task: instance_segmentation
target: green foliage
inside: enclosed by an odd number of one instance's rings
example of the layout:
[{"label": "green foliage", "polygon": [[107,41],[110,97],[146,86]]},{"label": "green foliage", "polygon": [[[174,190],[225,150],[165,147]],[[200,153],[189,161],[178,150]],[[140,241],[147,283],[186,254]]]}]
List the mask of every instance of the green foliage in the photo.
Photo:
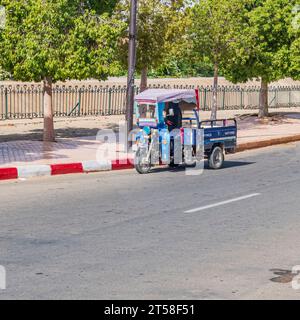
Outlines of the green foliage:
[{"label": "green foliage", "polygon": [[189,41],[191,41],[193,46],[191,52],[195,59],[202,61],[206,58],[210,60],[212,64],[222,67],[226,63],[227,59],[231,56],[232,52],[230,48],[232,42],[234,42],[239,32],[243,27],[242,22],[242,18],[244,7],[244,0],[204,0],[195,2],[197,3],[190,9],[189,37]]},{"label": "green foliage", "polygon": [[171,77],[212,77],[214,72],[213,67],[210,61],[206,57],[202,60],[195,59],[187,54],[185,56],[182,51],[177,53],[179,54],[175,55],[168,54],[162,64],[157,68],[149,71],[149,76],[158,77],[166,77],[164,76]]},{"label": "green foliage", "polygon": [[[262,77],[267,83],[289,75],[300,80],[300,8],[295,6],[299,0],[183,0],[176,1],[167,0],[139,0],[137,55],[137,69],[139,73],[146,66],[151,76],[213,76],[213,64],[218,64],[220,72],[233,82],[244,82],[248,79]],[[0,79],[8,78],[10,74],[15,80],[40,81],[46,77],[50,77],[55,81],[59,80],[92,78],[104,79],[109,75],[126,75],[128,46],[129,0],[0,0],[0,5],[6,6],[6,29],[0,29],[0,66]]]},{"label": "green foliage", "polygon": [[121,22],[111,19],[107,13],[99,15],[90,7],[89,1],[71,0],[0,0],[0,4],[6,7],[6,24],[4,29],[0,31],[0,63],[5,70],[11,73],[14,79],[25,81],[40,81],[47,77],[52,78],[53,81],[72,79],[85,79],[89,78],[104,79],[120,67],[115,60],[116,44],[123,27]]},{"label": "green foliage", "polygon": [[176,10],[170,11],[170,20],[171,22],[168,27],[170,35],[172,35],[170,41],[166,41],[166,48],[163,59],[155,71],[161,76],[165,75],[168,76],[182,77],[199,76],[213,76],[213,66],[208,57],[200,57],[195,52],[194,44],[188,34],[188,30],[192,23],[190,9],[192,5],[192,1],[184,1]]},{"label": "green foliage", "polygon": [[[158,77],[170,76],[175,77],[198,76],[211,76],[214,72],[211,64],[206,58],[200,61],[194,57],[191,53],[193,49],[190,41],[187,36],[187,27],[190,22],[187,8],[191,7],[191,1],[140,0],[139,5],[137,47],[137,71],[140,72],[146,65],[149,76]],[[125,71],[127,66],[128,46],[128,27],[120,42],[119,58],[122,62]],[[119,2],[117,17],[129,23],[129,0]]]},{"label": "green foliage", "polygon": [[290,75],[293,79],[298,80],[300,80],[300,40],[298,37],[293,43],[291,46],[291,58]]},{"label": "green foliage", "polygon": [[225,73],[228,78],[234,82],[245,82],[249,79],[254,78],[261,78],[268,83],[290,75],[291,56],[290,52],[291,46],[291,38],[289,34],[292,18],[292,9],[296,2],[293,0],[253,0],[248,2],[248,6],[245,6],[246,10],[245,14],[243,15],[244,27],[239,33],[235,41],[231,43],[231,48],[234,53],[228,61],[225,67]]},{"label": "green foliage", "polygon": [[7,80],[11,79],[10,78],[10,76],[8,72],[2,70],[1,66],[0,69],[0,81]]},{"label": "green foliage", "polygon": [[[184,13],[183,9],[184,1],[141,0],[139,0],[138,17],[137,48],[137,70],[140,71],[146,67],[149,69],[157,69],[165,60],[171,45],[180,37],[181,29],[181,23]],[[127,65],[128,48],[128,28],[126,29],[121,39],[119,55],[124,67]],[[118,10],[116,17],[126,22],[128,27],[129,22],[129,0],[125,0],[119,2]]]},{"label": "green foliage", "polygon": [[95,10],[97,14],[101,14],[106,13],[112,14],[119,0],[87,0],[86,3],[87,8]]},{"label": "green foliage", "polygon": [[290,57],[291,61],[290,70],[290,75],[295,79],[299,80],[300,78],[300,4],[293,8],[292,15],[292,21],[289,34],[291,38],[292,42],[290,50]]}]

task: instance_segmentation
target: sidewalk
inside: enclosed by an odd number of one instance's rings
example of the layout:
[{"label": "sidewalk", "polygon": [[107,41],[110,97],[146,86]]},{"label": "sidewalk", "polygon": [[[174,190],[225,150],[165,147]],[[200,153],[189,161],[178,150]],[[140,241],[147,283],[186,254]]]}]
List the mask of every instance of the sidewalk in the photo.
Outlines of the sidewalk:
[{"label": "sidewalk", "polygon": [[300,141],[300,113],[294,113],[282,114],[278,113],[273,118],[268,120],[269,121],[260,120],[254,117],[241,118],[238,122],[238,147],[237,151],[241,151],[264,147],[268,146],[297,141]]},{"label": "sidewalk", "polygon": [[43,164],[48,165],[58,163],[62,164],[87,161],[96,159],[97,148],[102,144],[98,141],[96,141],[96,137],[84,137],[82,138],[74,138],[58,139],[56,143],[46,143],[39,141],[16,141],[0,143],[0,167],[24,165],[39,165]]},{"label": "sidewalk", "polygon": [[[120,159],[125,160],[123,166],[119,166],[119,163],[109,163],[105,162],[97,164],[97,150],[101,146],[101,142],[96,140],[96,124],[92,122],[93,128],[93,135],[85,137],[72,137],[58,138],[56,143],[46,143],[36,140],[21,140],[0,142],[0,169],[20,167],[27,172],[27,168],[31,172],[30,168],[39,167],[43,172],[51,173],[50,165],[61,165],[65,173],[70,173],[68,167],[62,165],[78,165],[77,166],[76,172],[84,172],[106,170],[125,168],[127,169],[132,167],[127,160],[127,155],[122,152],[122,148],[119,146],[118,154]],[[300,109],[299,112],[287,113],[279,113],[266,123],[262,122],[250,115],[242,114],[238,120],[238,151],[241,151],[276,144],[300,140]],[[121,116],[117,116],[115,119],[108,117],[108,123],[104,123],[102,118],[102,128],[116,128]],[[224,111],[219,113],[219,117],[231,117],[235,115],[233,111]],[[0,126],[0,134],[10,132],[3,127],[6,123],[3,122]],[[82,130],[83,124],[80,122],[79,129],[84,132],[92,132],[88,129]],[[88,119],[82,119],[79,121],[84,122],[88,123]],[[203,113],[203,119],[208,117]],[[31,173],[25,173],[26,178]]]}]

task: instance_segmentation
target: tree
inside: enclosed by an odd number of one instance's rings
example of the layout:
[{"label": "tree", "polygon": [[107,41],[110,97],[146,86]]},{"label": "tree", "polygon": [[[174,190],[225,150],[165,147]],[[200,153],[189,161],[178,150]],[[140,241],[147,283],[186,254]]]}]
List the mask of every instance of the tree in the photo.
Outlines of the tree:
[{"label": "tree", "polygon": [[244,7],[244,0],[202,0],[196,2],[190,11],[190,18],[191,22],[189,26],[188,30],[193,47],[192,54],[199,60],[204,62],[207,57],[213,65],[214,72],[213,91],[213,104],[212,108],[211,119],[215,120],[217,116],[217,101],[218,79],[219,73],[229,58],[233,54],[229,44],[235,40],[235,36],[239,34],[239,32],[242,27],[242,18]]},{"label": "tree", "polygon": [[291,58],[290,73],[291,77],[299,81],[300,77],[300,5],[296,5],[293,9],[292,14],[292,21],[290,29],[290,36],[292,40],[291,49]]},{"label": "tree", "polygon": [[[44,141],[54,141],[55,137],[53,121],[52,84],[57,81],[64,81],[68,79],[76,79],[80,80],[89,78],[104,79],[117,68],[117,64],[114,60],[117,40],[122,30],[122,24],[110,18],[108,14],[97,8],[99,16],[93,8],[93,1],[71,0],[0,0],[0,4],[6,8],[6,23],[4,28],[0,30],[0,64],[4,70],[10,73],[15,80],[43,82],[44,86]],[[106,0],[97,2],[107,5],[115,2]]]},{"label": "tree", "polygon": [[178,51],[174,51],[167,53],[164,60],[157,68],[150,71],[148,75],[155,77],[212,77],[214,74],[213,66],[210,61],[206,58],[202,61],[195,58],[192,52],[190,52],[179,47]]},{"label": "tree", "polygon": [[117,4],[120,0],[87,0],[81,2],[85,2],[89,9],[91,9],[95,10],[97,14],[109,13],[111,15],[113,12]]},{"label": "tree", "polygon": [[[147,77],[150,69],[159,67],[166,57],[166,55],[170,47],[170,43],[174,42],[176,38],[180,36],[180,22],[183,16],[184,11],[182,9],[184,5],[185,1],[183,0],[176,1],[172,0],[168,1],[158,0],[139,0],[138,15],[137,49],[137,70],[141,75],[141,91],[145,90],[147,87]],[[127,63],[128,49],[128,39],[126,31],[120,41],[120,59],[125,67]],[[128,24],[129,0],[124,0],[119,3],[117,16]]]},{"label": "tree", "polygon": [[[268,116],[268,87],[269,83],[290,75],[292,71],[291,66],[291,52],[292,38],[289,31],[292,21],[292,10],[297,1],[293,0],[253,0],[247,2],[245,7],[246,11],[244,15],[244,27],[239,34],[237,41],[231,43],[234,54],[230,56],[225,67],[225,76],[233,82],[245,82],[250,79],[256,78],[260,78],[261,82],[259,109],[259,118]],[[299,61],[299,55],[294,59]]]}]

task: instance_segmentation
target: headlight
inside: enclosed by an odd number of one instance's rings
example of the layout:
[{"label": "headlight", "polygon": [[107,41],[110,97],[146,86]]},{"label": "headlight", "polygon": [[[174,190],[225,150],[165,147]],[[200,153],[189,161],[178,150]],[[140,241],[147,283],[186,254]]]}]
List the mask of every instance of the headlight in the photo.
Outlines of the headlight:
[{"label": "headlight", "polygon": [[149,126],[145,126],[143,129],[144,132],[148,135],[152,134],[151,133],[151,128]]}]

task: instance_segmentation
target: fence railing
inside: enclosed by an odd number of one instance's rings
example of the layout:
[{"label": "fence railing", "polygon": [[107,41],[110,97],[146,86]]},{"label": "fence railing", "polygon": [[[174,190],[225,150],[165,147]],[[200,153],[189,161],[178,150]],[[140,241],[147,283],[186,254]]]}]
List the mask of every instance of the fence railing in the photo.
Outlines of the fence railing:
[{"label": "fence railing", "polygon": [[[111,87],[95,86],[57,86],[53,87],[53,97],[54,113],[56,117],[99,115],[116,115],[125,113],[126,95],[126,86],[115,86]],[[43,89],[41,85],[26,85],[6,86],[0,85],[0,120],[10,119],[33,118],[43,117]],[[255,109],[259,108],[259,98],[260,88],[255,86],[248,87],[230,86],[220,86],[218,89],[218,110],[232,110]],[[288,107],[300,107],[300,86],[294,86],[292,87],[269,87],[269,106],[273,108]],[[198,87],[199,91],[200,106],[202,110],[210,110],[212,106],[213,87]],[[152,86],[156,88],[165,88],[194,89],[194,86],[186,86],[178,85],[172,86]],[[137,94],[140,88],[136,88]]]}]

